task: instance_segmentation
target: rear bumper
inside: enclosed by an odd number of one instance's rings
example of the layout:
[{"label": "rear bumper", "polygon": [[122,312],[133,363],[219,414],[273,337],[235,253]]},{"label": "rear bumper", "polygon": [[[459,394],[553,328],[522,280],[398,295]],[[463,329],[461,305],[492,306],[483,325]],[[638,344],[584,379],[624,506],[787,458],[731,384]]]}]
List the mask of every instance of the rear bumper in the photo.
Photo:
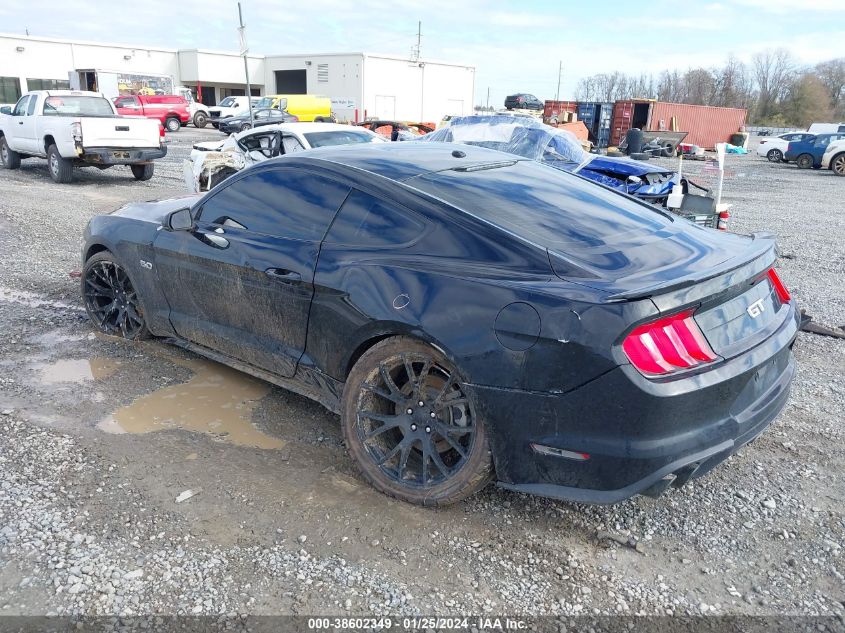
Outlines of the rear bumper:
[{"label": "rear bumper", "polygon": [[162,146],[159,148],[84,148],[83,152],[78,158],[84,162],[99,165],[126,165],[144,163],[163,157],[167,154],[167,146]]},{"label": "rear bumper", "polygon": [[[515,491],[586,503],[616,503],[637,494],[659,494],[671,485],[677,486],[706,473],[764,431],[786,405],[795,369],[791,346],[797,333],[797,318],[789,317],[777,333],[763,344],[709,372],[663,384],[645,380],[631,366],[619,367],[567,394],[539,393],[471,386],[479,415],[489,423],[492,448],[500,486]],[[533,445],[568,451],[564,456],[538,452]]]}]

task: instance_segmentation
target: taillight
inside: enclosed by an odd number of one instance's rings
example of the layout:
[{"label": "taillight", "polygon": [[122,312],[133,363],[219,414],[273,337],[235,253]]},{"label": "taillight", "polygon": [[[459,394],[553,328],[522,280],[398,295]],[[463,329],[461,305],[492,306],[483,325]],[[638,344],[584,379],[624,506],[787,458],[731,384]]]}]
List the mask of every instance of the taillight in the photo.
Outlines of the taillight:
[{"label": "taillight", "polygon": [[690,309],[637,327],[626,338],[623,343],[623,350],[635,368],[647,376],[665,375],[714,361],[718,358],[711,348],[693,318],[694,310]]},{"label": "taillight", "polygon": [[767,275],[772,284],[781,303],[788,304],[791,299],[791,295],[774,268],[770,268],[767,273]]},{"label": "taillight", "polygon": [[728,221],[730,217],[729,211],[724,210],[719,212],[718,216],[717,229],[719,230],[726,231],[727,229]]},{"label": "taillight", "polygon": [[74,121],[71,125],[71,131],[74,141],[78,142],[82,142],[82,130],[80,121]]}]

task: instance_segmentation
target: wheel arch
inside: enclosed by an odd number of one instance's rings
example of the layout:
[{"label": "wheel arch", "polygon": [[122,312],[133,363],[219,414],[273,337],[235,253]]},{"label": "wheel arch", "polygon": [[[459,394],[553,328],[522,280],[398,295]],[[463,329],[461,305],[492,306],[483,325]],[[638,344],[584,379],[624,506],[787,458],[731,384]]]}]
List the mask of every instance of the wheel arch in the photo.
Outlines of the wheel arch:
[{"label": "wheel arch", "polygon": [[86,248],[83,259],[83,263],[87,262],[90,258],[97,254],[101,252],[112,252],[107,246],[101,243],[93,243]]},{"label": "wheel arch", "polygon": [[346,356],[339,369],[343,382],[347,379],[352,369],[359,359],[370,349],[383,340],[397,336],[408,336],[435,347],[460,369],[459,365],[453,355],[444,345],[419,328],[400,322],[380,322],[368,328],[357,337],[357,343]]},{"label": "wheel arch", "polygon": [[44,136],[44,140],[43,149],[46,154],[50,146],[55,144],[55,140],[52,134],[50,132]]}]

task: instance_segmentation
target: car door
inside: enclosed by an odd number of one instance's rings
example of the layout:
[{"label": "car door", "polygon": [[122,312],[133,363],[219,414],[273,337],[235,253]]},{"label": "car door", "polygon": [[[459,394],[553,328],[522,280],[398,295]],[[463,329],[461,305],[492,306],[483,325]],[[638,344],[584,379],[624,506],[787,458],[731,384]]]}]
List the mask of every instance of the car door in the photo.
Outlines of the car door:
[{"label": "car door", "polygon": [[19,132],[21,136],[21,142],[26,151],[33,153],[41,154],[45,154],[45,149],[41,147],[38,138],[36,122],[36,108],[38,101],[38,97],[32,94],[19,124]]},{"label": "car door", "polygon": [[269,165],[250,170],[204,198],[194,208],[195,228],[190,231],[160,231],[155,241],[155,266],[160,284],[170,306],[170,321],[179,336],[281,376],[292,377],[305,347],[308,318],[313,292],[314,271],[321,241],[336,212],[349,192],[349,187],[308,170]]},{"label": "car door", "polygon": [[28,95],[24,95],[17,102],[12,111],[11,129],[7,135],[7,141],[9,148],[15,151],[22,152],[31,151],[31,147],[28,141],[25,128],[27,123],[27,110],[29,106],[30,100],[36,101],[37,97]]}]

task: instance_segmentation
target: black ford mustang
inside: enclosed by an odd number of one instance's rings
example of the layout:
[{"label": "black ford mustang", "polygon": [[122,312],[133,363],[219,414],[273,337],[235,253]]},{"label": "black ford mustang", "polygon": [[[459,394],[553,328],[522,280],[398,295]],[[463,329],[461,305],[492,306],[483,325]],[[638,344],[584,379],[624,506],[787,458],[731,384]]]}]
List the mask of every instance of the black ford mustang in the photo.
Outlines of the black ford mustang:
[{"label": "black ford mustang", "polygon": [[733,235],[705,229],[562,171],[491,150],[461,145],[404,143],[325,148],[268,161],[231,177],[203,196],[129,205],[91,221],[85,235],[82,290],[89,315],[103,331],[129,338],[155,335],[313,398],[340,415],[346,445],[366,478],[381,491],[415,503],[441,506],[479,490],[493,478],[508,489],[573,500],[610,503],[641,493],[655,495],[705,473],[764,430],[785,404],[794,370],[791,346],[799,327],[796,306],[774,270],[775,248],[770,237]]}]

